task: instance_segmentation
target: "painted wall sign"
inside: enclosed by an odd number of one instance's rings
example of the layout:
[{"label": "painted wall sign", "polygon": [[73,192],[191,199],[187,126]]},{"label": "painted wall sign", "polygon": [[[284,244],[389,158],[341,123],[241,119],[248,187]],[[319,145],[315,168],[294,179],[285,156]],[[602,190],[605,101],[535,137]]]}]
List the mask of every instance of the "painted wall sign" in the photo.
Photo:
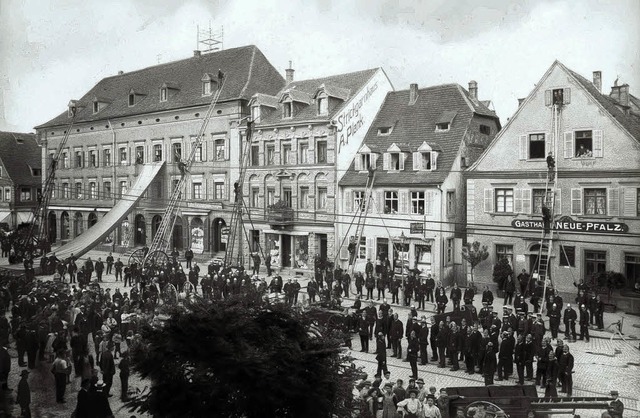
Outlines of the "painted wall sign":
[{"label": "painted wall sign", "polygon": [[337,113],[333,120],[336,136],[336,163],[339,180],[350,166],[356,153],[362,145],[363,140],[383,102],[388,92],[394,90],[384,71],[379,69],[371,78],[343,107],[341,111]]},{"label": "painted wall sign", "polygon": [[410,231],[408,231],[412,234],[420,234],[424,232],[424,223],[410,223]]},{"label": "painted wall sign", "polygon": [[[628,233],[628,225],[623,223],[613,222],[588,221],[574,220],[570,217],[566,216],[554,221],[551,228],[557,231],[599,233]],[[542,220],[513,220],[511,224],[515,229],[535,229],[539,230],[543,228],[543,224]]]}]

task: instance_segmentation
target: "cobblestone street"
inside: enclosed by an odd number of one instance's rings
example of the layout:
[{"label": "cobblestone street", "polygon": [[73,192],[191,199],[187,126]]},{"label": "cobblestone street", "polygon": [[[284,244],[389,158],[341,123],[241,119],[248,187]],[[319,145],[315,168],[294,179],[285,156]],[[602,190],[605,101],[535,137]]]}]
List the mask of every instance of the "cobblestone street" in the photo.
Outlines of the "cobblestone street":
[{"label": "cobblestone street", "polygon": [[[579,341],[570,344],[571,350],[575,358],[574,396],[608,396],[610,390],[618,390],[627,411],[625,417],[640,416],[640,353],[638,346],[640,331],[635,325],[640,324],[640,318],[625,315],[623,331],[628,342],[617,339],[610,341],[611,333],[592,330],[590,343]],[[55,403],[53,376],[50,371],[50,363],[45,363],[30,372],[29,381],[32,392],[32,412],[34,417],[68,418],[75,407],[81,379],[73,379],[67,388],[65,405]],[[419,374],[425,381],[427,386],[445,387],[468,386],[483,386],[483,378],[478,374],[466,375],[463,365],[459,371],[452,372],[447,369],[439,369],[431,362],[428,366],[418,366]],[[355,358],[356,365],[361,366],[371,379],[375,373],[377,365],[373,352],[375,345],[371,344],[369,354],[361,353],[358,335],[353,335],[351,355]],[[116,372],[111,392],[114,396],[110,398],[110,404],[116,418],[128,418],[134,415],[138,418],[147,418],[144,414],[132,414],[125,408],[120,400],[120,380]],[[389,349],[388,365],[392,379],[402,378],[407,383],[411,372],[408,363],[398,359],[391,358]],[[12,366],[9,381],[9,387],[15,389],[7,396],[14,400],[21,369],[17,363],[17,356],[14,343],[9,351],[12,357]],[[122,292],[126,291],[121,282],[115,283],[113,275],[105,275],[103,286],[113,289],[119,286]],[[148,384],[132,373],[129,386],[143,390]],[[622,318],[622,313],[605,313],[605,326]],[[404,321],[409,311],[407,307],[392,305],[393,310]],[[419,310],[419,315],[431,316],[435,313],[432,305],[427,303],[428,310]],[[93,251],[88,254],[92,259],[105,258],[108,253]],[[306,303],[307,296],[304,290],[308,280],[299,278],[303,289],[300,300]],[[494,305],[496,310],[502,312],[502,301],[496,298]],[[516,384],[512,377],[509,381],[494,382],[499,385]],[[353,305],[353,299],[344,299],[343,306],[347,307]],[[19,407],[14,406],[12,416],[19,417]],[[595,412],[591,415],[582,413],[582,417],[600,417]],[[477,297],[474,304],[478,309],[481,305]],[[545,394],[538,387],[538,396]],[[95,356],[95,349],[91,344],[90,349]],[[406,350],[406,341],[403,341],[403,350]],[[200,263],[202,268],[206,270],[204,263]]]}]

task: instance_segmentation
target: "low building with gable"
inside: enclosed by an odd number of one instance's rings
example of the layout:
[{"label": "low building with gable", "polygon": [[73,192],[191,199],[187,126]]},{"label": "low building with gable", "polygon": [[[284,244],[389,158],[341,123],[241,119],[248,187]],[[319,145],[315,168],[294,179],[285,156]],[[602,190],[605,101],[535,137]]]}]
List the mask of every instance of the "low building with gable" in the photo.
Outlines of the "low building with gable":
[{"label": "low building with gable", "polygon": [[336,225],[337,235],[341,240],[339,262],[346,267],[349,259],[348,243],[355,238],[355,224],[365,210],[366,184],[370,169],[375,170],[372,197],[356,253],[355,269],[363,271],[368,258],[372,261],[388,259],[395,271],[418,269],[423,277],[430,274],[447,285],[455,282],[464,286],[465,277],[461,262],[461,248],[464,236],[465,210],[465,196],[462,171],[475,161],[493,139],[501,125],[489,102],[478,100],[478,84],[472,80],[468,91],[456,83],[419,88],[413,83],[408,90],[389,92],[364,141],[339,184],[341,200],[339,221]]},{"label": "low building with gable", "polygon": [[[468,240],[477,240],[490,246],[490,262],[483,263],[476,270],[477,279],[492,283],[492,267],[501,258],[507,258],[517,276],[523,269],[532,274],[539,273],[540,259],[549,255],[549,282],[561,291],[575,292],[574,284],[581,280],[597,286],[597,278],[607,272],[617,272],[623,288],[617,305],[624,309],[639,308],[626,294],[631,295],[640,284],[640,112],[638,99],[630,94],[628,85],[615,83],[608,95],[602,92],[602,74],[597,70],[590,81],[556,60],[542,77],[495,140],[475,164],[467,170],[467,226]],[[551,209],[551,244],[543,236],[542,208],[544,204]],[[556,173],[552,182],[547,182],[549,156],[553,156]],[[554,191],[555,199],[545,200],[546,190]]]},{"label": "low building with gable", "polygon": [[37,205],[41,190],[40,146],[37,142],[35,135],[30,133],[0,132],[0,227],[7,230],[16,228],[21,224],[32,221],[32,212]]}]

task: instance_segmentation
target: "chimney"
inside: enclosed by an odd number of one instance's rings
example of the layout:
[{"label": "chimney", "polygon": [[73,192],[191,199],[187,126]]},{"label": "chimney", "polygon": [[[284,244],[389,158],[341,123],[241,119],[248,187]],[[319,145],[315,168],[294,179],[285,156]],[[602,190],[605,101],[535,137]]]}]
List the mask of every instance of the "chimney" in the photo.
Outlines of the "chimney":
[{"label": "chimney", "polygon": [[124,73],[124,71],[120,70],[118,71],[118,75],[123,75]]},{"label": "chimney", "polygon": [[471,98],[477,100],[478,98],[478,91],[477,82],[473,80],[472,79],[469,83],[469,91]]},{"label": "chimney", "polygon": [[416,101],[418,96],[418,84],[416,83],[411,83],[410,85],[410,89],[409,94],[410,92],[409,101],[409,105],[413,105]]},{"label": "chimney", "polygon": [[523,104],[526,99],[527,98],[518,98],[518,107],[519,107]]},{"label": "chimney", "polygon": [[199,50],[194,50],[193,53],[194,53],[194,57],[200,57],[201,55],[201,51]]},{"label": "chimney", "polygon": [[287,84],[293,82],[294,78],[294,74],[295,70],[292,67],[292,61],[289,61],[289,68],[285,70],[286,74],[286,80]]},{"label": "chimney", "polygon": [[602,75],[601,71],[593,71],[593,84],[600,93],[602,92]]},{"label": "chimney", "polygon": [[629,106],[629,86],[628,84],[624,84],[621,86],[619,86],[619,103],[624,106]]}]

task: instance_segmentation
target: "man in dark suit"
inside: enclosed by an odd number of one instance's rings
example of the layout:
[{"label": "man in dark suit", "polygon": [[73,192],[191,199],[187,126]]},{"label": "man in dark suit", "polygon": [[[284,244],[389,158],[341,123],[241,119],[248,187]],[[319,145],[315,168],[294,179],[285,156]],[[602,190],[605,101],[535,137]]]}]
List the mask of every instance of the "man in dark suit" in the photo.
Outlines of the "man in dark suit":
[{"label": "man in dark suit", "polygon": [[109,397],[111,397],[110,390],[113,383],[113,376],[115,375],[116,369],[113,356],[111,351],[110,342],[109,344],[109,348],[100,354],[100,366],[103,376],[103,380],[106,386],[105,389],[105,393],[107,393]]}]

